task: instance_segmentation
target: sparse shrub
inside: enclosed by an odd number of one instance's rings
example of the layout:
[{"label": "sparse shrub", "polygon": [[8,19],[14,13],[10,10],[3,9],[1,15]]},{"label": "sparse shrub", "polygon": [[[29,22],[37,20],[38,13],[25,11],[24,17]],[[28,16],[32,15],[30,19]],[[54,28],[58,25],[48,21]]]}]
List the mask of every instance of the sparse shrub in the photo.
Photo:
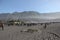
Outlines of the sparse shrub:
[{"label": "sparse shrub", "polygon": [[28,32],[37,32],[39,30],[35,29],[27,29]]},{"label": "sparse shrub", "polygon": [[22,30],[19,32],[24,32]]},{"label": "sparse shrub", "polygon": [[27,32],[31,33],[39,31],[36,29],[28,29],[26,30],[22,30],[19,32]]}]

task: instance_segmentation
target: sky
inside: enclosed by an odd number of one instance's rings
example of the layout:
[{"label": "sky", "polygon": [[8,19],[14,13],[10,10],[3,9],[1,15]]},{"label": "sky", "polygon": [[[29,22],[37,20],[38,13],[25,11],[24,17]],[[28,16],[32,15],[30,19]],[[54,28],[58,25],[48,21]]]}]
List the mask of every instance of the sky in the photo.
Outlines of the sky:
[{"label": "sky", "polygon": [[60,12],[60,0],[0,0],[0,13],[9,13],[16,12],[29,11],[36,11],[40,13],[44,13],[55,12]]}]

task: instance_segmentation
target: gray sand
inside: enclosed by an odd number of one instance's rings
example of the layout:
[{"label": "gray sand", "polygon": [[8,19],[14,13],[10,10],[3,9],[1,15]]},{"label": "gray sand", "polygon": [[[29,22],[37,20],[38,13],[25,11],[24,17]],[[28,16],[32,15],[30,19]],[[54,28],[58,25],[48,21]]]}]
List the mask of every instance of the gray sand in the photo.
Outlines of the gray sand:
[{"label": "gray sand", "polygon": [[[4,26],[4,30],[1,30],[1,28],[0,28],[0,40],[60,40],[59,36],[60,37],[60,23],[54,23],[54,24],[51,24],[47,26],[47,28],[46,29],[43,29],[43,27],[44,25],[42,26],[41,25],[36,25],[36,26],[29,26],[29,27],[26,26],[8,26],[6,25]],[[38,29],[38,32],[34,32],[34,33],[28,33],[28,32],[20,32],[21,30],[25,30],[29,28],[32,28],[32,29]],[[55,34],[57,34],[55,35]],[[54,34],[53,34],[54,33]],[[57,35],[57,36],[56,35]]]}]

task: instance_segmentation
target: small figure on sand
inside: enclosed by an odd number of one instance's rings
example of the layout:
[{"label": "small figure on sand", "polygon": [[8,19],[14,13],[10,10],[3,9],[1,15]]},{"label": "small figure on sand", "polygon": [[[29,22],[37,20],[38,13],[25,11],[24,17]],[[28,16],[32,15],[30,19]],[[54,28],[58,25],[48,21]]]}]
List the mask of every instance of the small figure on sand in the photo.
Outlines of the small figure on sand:
[{"label": "small figure on sand", "polygon": [[4,25],[2,21],[0,21],[0,26],[2,29],[3,31],[4,29]]}]

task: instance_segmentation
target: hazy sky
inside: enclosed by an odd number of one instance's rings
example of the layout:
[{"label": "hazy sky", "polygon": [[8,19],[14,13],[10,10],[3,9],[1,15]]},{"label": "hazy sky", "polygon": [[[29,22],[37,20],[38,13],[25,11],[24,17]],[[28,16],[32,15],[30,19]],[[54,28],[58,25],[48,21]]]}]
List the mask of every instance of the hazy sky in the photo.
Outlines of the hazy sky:
[{"label": "hazy sky", "polygon": [[60,0],[0,0],[0,13],[9,12],[13,12],[17,11],[15,12],[20,11],[37,11],[41,13],[52,12],[60,12]]}]

